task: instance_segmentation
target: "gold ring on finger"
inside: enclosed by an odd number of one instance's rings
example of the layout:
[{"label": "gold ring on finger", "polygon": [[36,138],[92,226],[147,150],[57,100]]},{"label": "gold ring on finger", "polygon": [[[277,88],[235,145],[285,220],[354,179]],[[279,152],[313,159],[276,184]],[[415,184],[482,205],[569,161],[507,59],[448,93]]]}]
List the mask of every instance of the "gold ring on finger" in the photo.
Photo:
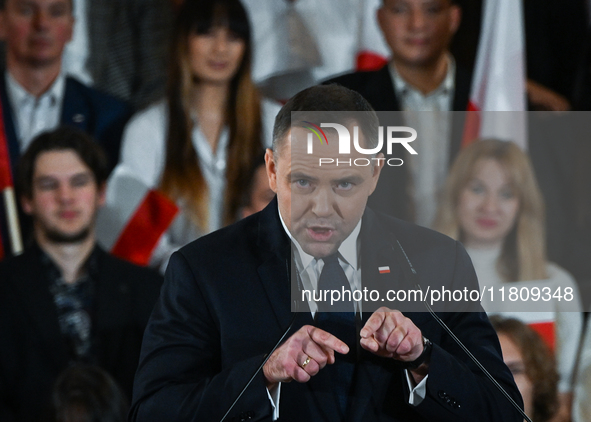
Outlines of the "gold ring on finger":
[{"label": "gold ring on finger", "polygon": [[304,362],[303,362],[301,366],[304,370],[305,368],[310,362],[312,360],[310,356],[308,356]]}]

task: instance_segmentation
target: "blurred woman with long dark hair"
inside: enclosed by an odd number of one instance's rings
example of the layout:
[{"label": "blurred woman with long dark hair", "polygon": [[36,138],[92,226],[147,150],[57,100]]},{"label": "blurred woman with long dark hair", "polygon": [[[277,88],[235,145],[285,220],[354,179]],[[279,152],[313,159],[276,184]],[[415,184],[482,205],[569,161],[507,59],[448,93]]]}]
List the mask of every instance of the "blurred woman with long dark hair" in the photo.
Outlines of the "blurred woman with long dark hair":
[{"label": "blurred woman with long dark hair", "polygon": [[166,99],[141,112],[132,119],[125,131],[118,174],[131,174],[150,188],[157,189],[176,202],[182,211],[154,251],[151,264],[159,265],[166,261],[172,251],[195,238],[233,222],[237,217],[242,193],[248,187],[248,172],[266,146],[270,146],[274,118],[279,109],[278,105],[262,99],[251,79],[251,31],[247,15],[239,0],[186,0],[180,7],[175,25]]}]

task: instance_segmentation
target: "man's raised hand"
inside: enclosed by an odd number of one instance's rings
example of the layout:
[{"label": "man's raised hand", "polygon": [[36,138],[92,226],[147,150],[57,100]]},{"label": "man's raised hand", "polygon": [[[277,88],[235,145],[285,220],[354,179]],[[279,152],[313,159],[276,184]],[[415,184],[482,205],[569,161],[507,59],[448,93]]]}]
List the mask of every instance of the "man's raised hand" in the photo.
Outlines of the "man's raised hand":
[{"label": "man's raised hand", "polygon": [[287,382],[294,380],[301,382],[306,382],[320,371],[327,364],[333,364],[335,360],[334,352],[345,354],[349,352],[348,346],[336,337],[320,329],[306,324],[290,337],[284,344],[277,348],[263,367],[263,372],[267,381],[267,386],[270,390],[279,382]]},{"label": "man's raised hand", "polygon": [[417,359],[421,354],[423,350],[423,339],[421,331],[416,327],[412,320],[404,316],[401,312],[384,307],[381,307],[373,313],[364,326],[360,333],[361,339],[360,343],[363,348],[379,356],[391,358],[405,362],[411,362]]}]

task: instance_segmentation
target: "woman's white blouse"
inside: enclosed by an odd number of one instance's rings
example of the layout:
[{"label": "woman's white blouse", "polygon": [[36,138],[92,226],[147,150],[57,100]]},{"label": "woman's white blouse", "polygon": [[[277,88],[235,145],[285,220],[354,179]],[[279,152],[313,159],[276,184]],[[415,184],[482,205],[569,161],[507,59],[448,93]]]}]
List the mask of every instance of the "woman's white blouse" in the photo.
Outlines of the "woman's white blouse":
[{"label": "woman's white blouse", "polygon": [[[195,124],[191,136],[193,145],[198,157],[200,167],[208,188],[209,199],[207,231],[203,232],[181,212],[177,217],[167,232],[161,239],[151,259],[151,265],[160,266],[163,270],[171,254],[180,247],[202,235],[222,227],[224,198],[226,183],[226,172],[227,150],[229,139],[229,127],[223,127],[214,152],[197,124]],[[149,189],[157,188],[160,184],[165,165],[166,153],[166,137],[168,126],[168,107],[164,100],[134,115],[124,130],[119,164],[114,171],[109,181],[109,188],[117,182],[117,176],[122,174],[136,178]],[[263,130],[262,145],[269,148],[272,144],[272,134],[275,116],[281,108],[277,103],[264,99],[261,103],[262,124]],[[106,207],[117,207],[118,204],[110,203],[108,198]],[[183,210],[183,204],[178,202],[179,207]]]}]

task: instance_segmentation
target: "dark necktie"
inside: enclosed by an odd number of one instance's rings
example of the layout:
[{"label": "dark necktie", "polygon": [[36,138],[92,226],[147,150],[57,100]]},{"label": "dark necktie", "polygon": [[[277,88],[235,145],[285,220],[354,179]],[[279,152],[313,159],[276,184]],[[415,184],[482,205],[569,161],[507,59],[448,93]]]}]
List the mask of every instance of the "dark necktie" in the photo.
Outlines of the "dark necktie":
[{"label": "dark necktie", "polygon": [[346,414],[348,399],[351,388],[354,370],[354,357],[357,349],[356,345],[357,341],[355,316],[350,284],[338,260],[337,253],[323,259],[324,266],[318,282],[318,292],[325,290],[335,290],[340,291],[342,300],[335,302],[331,305],[329,292],[327,301],[317,301],[318,308],[315,317],[317,327],[332,334],[347,344],[350,350],[346,357],[335,353],[337,359],[335,364],[327,366],[322,370],[331,373],[331,388],[335,393],[342,415]]},{"label": "dark necktie", "polygon": [[[350,284],[338,260],[338,254],[334,254],[322,259],[324,263],[323,269],[318,281],[318,287],[319,293],[328,290],[329,292],[326,297],[327,301],[318,301],[318,311],[323,312],[354,312],[354,303],[352,300],[352,294]],[[339,301],[335,301],[331,306],[331,295],[330,291],[338,291],[341,296]]]}]

